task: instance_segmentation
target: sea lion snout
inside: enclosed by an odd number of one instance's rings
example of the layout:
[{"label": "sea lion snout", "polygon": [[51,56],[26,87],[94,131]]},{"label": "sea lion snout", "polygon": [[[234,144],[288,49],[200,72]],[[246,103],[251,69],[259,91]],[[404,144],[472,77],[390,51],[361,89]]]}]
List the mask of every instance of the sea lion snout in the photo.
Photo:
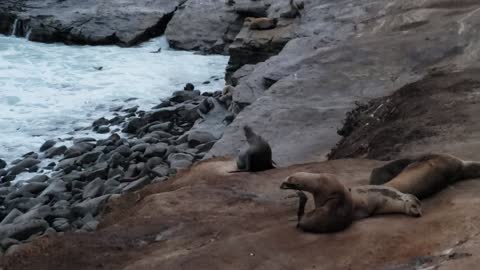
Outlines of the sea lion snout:
[{"label": "sea lion snout", "polygon": [[289,176],[286,178],[285,179],[280,186],[280,189],[298,189],[297,185],[291,182],[291,176]]}]

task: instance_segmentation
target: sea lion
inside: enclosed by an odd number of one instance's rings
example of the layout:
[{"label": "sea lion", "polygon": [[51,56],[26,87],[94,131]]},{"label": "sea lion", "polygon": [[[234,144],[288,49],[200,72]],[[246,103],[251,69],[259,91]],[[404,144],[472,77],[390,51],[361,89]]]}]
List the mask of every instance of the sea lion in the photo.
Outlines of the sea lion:
[{"label": "sea lion", "polygon": [[402,170],[415,161],[414,159],[410,158],[403,158],[388,163],[380,167],[373,169],[371,173],[369,183],[372,185],[380,185],[385,183],[389,181],[399,174]]},{"label": "sea lion", "polygon": [[279,19],[275,18],[262,17],[260,18],[247,18],[247,21],[250,21],[249,29],[252,30],[267,30],[275,28],[277,26],[278,20]]},{"label": "sea lion", "polygon": [[[384,184],[384,186],[392,187],[404,193],[412,194],[421,199],[425,198],[454,183],[463,180],[473,178],[480,177],[480,162],[469,161],[465,161],[454,156],[446,154],[427,154],[409,158],[412,162],[391,179]],[[377,174],[383,174],[386,169],[394,161],[375,169]]]},{"label": "sea lion", "polygon": [[237,158],[236,162],[238,170],[237,172],[255,172],[262,171],[275,168],[274,167],[272,159],[272,153],[271,148],[267,141],[260,136],[254,133],[252,129],[247,124],[243,128],[244,132],[247,142],[248,146],[245,150],[241,151]]},{"label": "sea lion", "polygon": [[[400,213],[416,217],[421,216],[421,205],[419,200],[415,196],[408,194],[404,194],[390,187],[366,185],[349,189],[339,181],[335,175],[323,173],[319,174],[315,173],[299,172],[287,177],[280,186],[281,189],[289,189],[296,190],[299,197],[299,206],[297,212],[298,221],[296,227],[306,232],[323,233],[340,231],[346,229],[354,220],[380,214]],[[304,213],[305,206],[307,202],[307,197],[302,191],[310,192],[314,198],[315,209],[305,214]]]}]

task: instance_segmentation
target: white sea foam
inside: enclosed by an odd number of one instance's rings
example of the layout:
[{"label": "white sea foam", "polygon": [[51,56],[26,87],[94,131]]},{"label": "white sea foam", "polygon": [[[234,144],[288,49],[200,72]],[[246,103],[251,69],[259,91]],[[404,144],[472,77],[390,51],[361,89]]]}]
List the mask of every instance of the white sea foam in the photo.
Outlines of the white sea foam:
[{"label": "white sea foam", "polygon": [[[223,78],[228,58],[224,56],[204,56],[169,49],[165,39],[158,38],[133,48],[122,48],[115,46],[66,46],[62,44],[45,44],[30,42],[25,39],[0,36],[0,158],[11,161],[30,151],[36,151],[45,140],[50,139],[93,135],[86,131],[71,133],[75,128],[89,126],[94,119],[112,114],[108,111],[112,106],[125,105],[124,99],[139,98],[127,104],[132,106],[140,105],[142,109],[148,109],[173,92],[180,89],[188,82],[192,82],[198,89],[206,91],[221,90],[224,83],[223,79],[215,80],[211,78]],[[162,52],[153,54],[159,47],[163,48]],[[206,86],[201,84],[207,80],[212,82]],[[100,71],[94,67],[104,67]]]}]

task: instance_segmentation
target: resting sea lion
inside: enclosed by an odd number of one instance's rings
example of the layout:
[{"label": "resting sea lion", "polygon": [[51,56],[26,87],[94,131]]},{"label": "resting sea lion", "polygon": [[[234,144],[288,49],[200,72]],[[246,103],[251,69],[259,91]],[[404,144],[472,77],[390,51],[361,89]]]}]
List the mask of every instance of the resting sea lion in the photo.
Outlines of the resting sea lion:
[{"label": "resting sea lion", "polygon": [[[326,233],[339,231],[345,229],[355,220],[378,214],[401,213],[412,216],[417,217],[421,216],[421,205],[419,200],[415,196],[408,194],[404,194],[390,187],[378,186],[362,186],[349,189],[338,180],[335,175],[322,173],[322,174],[300,172],[291,175],[285,179],[280,188],[298,190],[299,201],[299,205],[297,213],[298,219],[297,228],[307,232]],[[302,191],[310,192],[313,195],[316,208],[304,215],[304,211],[307,200],[306,196]]]},{"label": "resting sea lion", "polygon": [[272,153],[271,148],[267,141],[260,136],[254,133],[250,127],[246,125],[243,128],[246,139],[248,144],[248,148],[240,152],[239,156],[238,156],[236,161],[238,170],[237,172],[247,171],[252,172],[265,171],[263,170],[273,169],[274,167],[272,159]]},{"label": "resting sea lion", "polygon": [[[480,177],[480,162],[465,161],[451,155],[445,154],[427,154],[411,158],[412,162],[402,170],[391,178],[386,181],[385,186],[392,187],[402,192],[412,194],[420,198],[424,198],[429,196],[449,185],[465,179]],[[383,174],[384,169],[397,160],[376,169],[376,174]],[[376,178],[370,178],[372,182]]]},{"label": "resting sea lion", "polygon": [[254,30],[267,30],[275,28],[277,26],[278,20],[277,18],[269,18],[265,17],[259,18],[250,18],[250,17],[245,20],[250,21],[249,29]]},{"label": "resting sea lion", "polygon": [[404,159],[399,159],[388,163],[380,167],[373,169],[371,173],[370,180],[370,185],[380,185],[385,183],[389,181],[399,174],[399,173],[414,161],[413,159],[409,158],[402,158]]}]

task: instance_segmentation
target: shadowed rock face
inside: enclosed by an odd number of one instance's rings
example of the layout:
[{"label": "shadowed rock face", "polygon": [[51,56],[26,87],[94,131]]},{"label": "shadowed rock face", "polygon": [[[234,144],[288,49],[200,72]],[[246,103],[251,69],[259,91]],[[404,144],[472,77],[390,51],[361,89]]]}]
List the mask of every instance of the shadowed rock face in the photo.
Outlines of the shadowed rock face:
[{"label": "shadowed rock face", "polygon": [[0,13],[0,33],[11,34],[14,27],[13,23],[17,17],[16,36],[28,36],[30,40],[44,42],[61,42],[79,44],[90,44],[94,45],[105,44],[116,44],[124,46],[130,46],[162,34],[174,11],[181,0],[142,0],[138,1],[128,0],[115,1],[101,0],[88,0],[84,1],[66,0],[62,1],[50,0],[30,0],[14,1],[7,0],[0,3],[0,10],[5,10],[4,14]]},{"label": "shadowed rock face", "polygon": [[480,51],[478,30],[480,3],[473,1],[403,1],[396,0],[362,1],[305,1],[305,9],[300,24],[295,30],[299,37],[288,42],[279,55],[275,56],[243,73],[234,91],[233,100],[240,104],[252,104],[241,112],[212,150],[209,156],[217,156],[236,153],[242,144],[240,127],[248,123],[271,144],[275,161],[280,164],[300,163],[309,160],[323,160],[328,152],[340,139],[336,132],[340,128],[346,112],[354,108],[354,101],[364,101],[389,94],[407,84],[418,80],[433,71],[460,71],[477,65]]}]

